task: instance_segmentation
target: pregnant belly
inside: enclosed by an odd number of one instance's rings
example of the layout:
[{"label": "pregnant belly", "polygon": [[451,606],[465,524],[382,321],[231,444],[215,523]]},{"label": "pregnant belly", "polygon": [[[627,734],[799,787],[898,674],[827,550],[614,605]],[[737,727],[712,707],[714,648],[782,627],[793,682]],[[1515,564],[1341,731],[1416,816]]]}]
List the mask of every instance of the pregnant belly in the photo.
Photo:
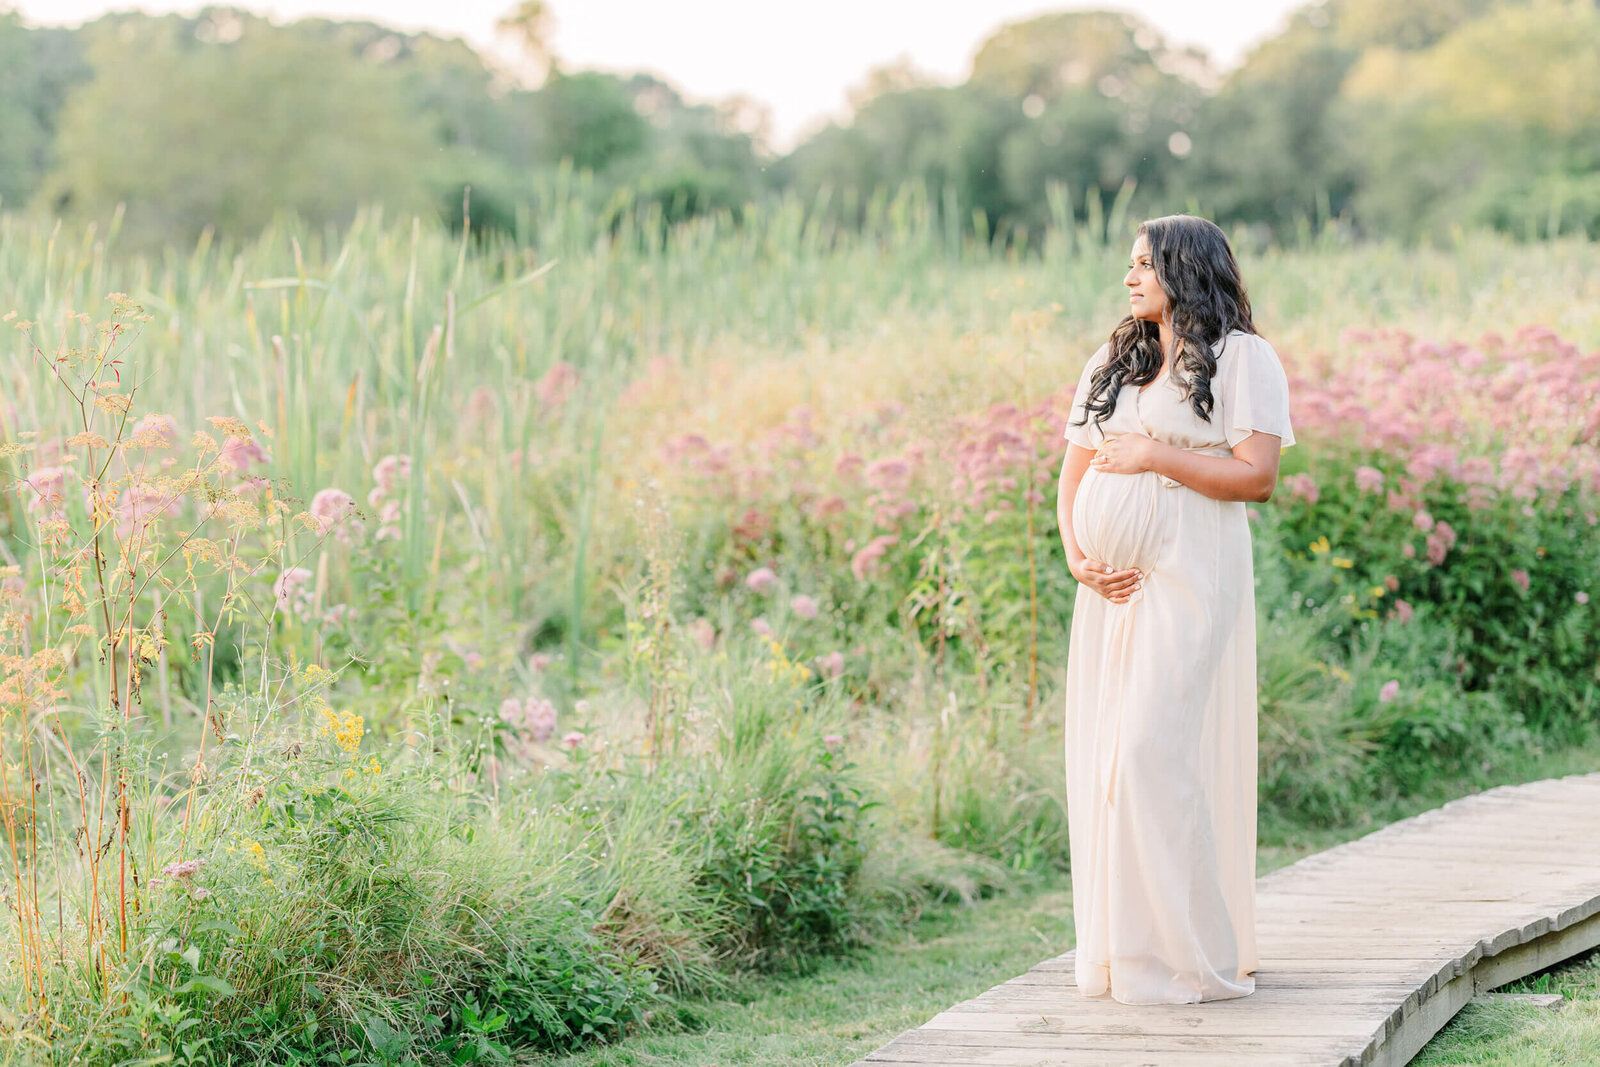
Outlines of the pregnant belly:
[{"label": "pregnant belly", "polygon": [[1085,472],[1076,492],[1072,511],[1073,532],[1078,545],[1089,558],[1106,562],[1118,570],[1136,568],[1146,571],[1153,567],[1167,532],[1162,507],[1169,502],[1164,494],[1174,491],[1162,485],[1158,473],[1147,471],[1132,475],[1098,472],[1092,468]]}]

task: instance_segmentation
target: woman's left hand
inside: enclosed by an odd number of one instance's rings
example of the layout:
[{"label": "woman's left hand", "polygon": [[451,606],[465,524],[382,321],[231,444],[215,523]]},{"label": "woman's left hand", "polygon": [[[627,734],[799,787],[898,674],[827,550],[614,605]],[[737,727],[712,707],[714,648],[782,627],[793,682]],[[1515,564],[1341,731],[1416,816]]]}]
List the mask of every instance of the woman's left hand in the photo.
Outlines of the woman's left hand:
[{"label": "woman's left hand", "polygon": [[1159,444],[1145,434],[1125,433],[1105,438],[1091,461],[1092,469],[1105,473],[1135,474],[1152,469]]}]

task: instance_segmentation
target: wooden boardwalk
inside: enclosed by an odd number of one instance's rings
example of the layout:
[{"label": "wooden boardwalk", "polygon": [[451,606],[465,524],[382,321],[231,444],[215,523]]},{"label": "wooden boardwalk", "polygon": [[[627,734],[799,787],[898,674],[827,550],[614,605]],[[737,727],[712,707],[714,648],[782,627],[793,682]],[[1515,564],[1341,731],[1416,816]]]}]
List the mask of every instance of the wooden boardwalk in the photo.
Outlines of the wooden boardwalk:
[{"label": "wooden boardwalk", "polygon": [[1600,945],[1600,773],[1494,788],[1389,826],[1266,875],[1257,880],[1257,927],[1260,962],[1254,994],[1241,998],[1190,1005],[1131,1006],[1077,995],[1071,951],[944,1012],[859,1061],[864,1064],[1152,1067],[1320,1067],[1405,1064],[1475,995]]}]

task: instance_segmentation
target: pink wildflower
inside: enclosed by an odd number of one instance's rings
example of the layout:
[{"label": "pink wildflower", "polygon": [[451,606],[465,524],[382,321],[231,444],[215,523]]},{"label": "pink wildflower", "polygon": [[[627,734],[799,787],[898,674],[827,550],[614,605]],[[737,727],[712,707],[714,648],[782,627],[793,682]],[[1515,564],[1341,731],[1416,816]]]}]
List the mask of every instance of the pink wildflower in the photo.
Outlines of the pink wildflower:
[{"label": "pink wildflower", "polygon": [[1400,688],[1399,680],[1390,680],[1382,685],[1379,692],[1379,701],[1385,703],[1394,701],[1399,694]]},{"label": "pink wildflower", "polygon": [[409,455],[390,454],[381,458],[373,468],[372,475],[378,487],[386,494],[393,491],[401,479],[409,478],[411,470],[411,459]]},{"label": "pink wildflower", "polygon": [[533,742],[546,743],[554,733],[557,724],[558,714],[554,704],[547,699],[531,696],[521,701],[513,697],[503,700],[499,710],[499,717],[517,733],[527,735]]},{"label": "pink wildflower", "polygon": [[1530,576],[1528,571],[1523,569],[1515,569],[1511,571],[1511,580],[1524,592],[1528,592],[1530,585]]},{"label": "pink wildflower", "polygon": [[180,508],[177,496],[169,497],[153,487],[145,484],[135,484],[124,490],[117,501],[117,527],[119,536],[125,541],[138,529],[149,524],[163,515],[176,513]]},{"label": "pink wildflower", "polygon": [[220,462],[231,468],[237,473],[245,473],[253,463],[264,464],[268,461],[268,455],[250,438],[229,438],[221,448],[218,458]]},{"label": "pink wildflower", "polygon": [[751,629],[758,634],[764,637],[772,637],[774,632],[769,623],[763,618],[758,617],[751,622]]},{"label": "pink wildflower", "polygon": [[758,594],[764,595],[771,592],[778,585],[778,579],[774,571],[764,566],[751,571],[747,576],[745,580],[746,587]]},{"label": "pink wildflower", "polygon": [[1574,595],[1574,600],[1581,605],[1586,605],[1590,599],[1589,594],[1585,591],[1577,591]]},{"label": "pink wildflower", "polygon": [[859,453],[847,452],[836,460],[834,465],[835,473],[843,477],[851,477],[864,466],[865,460]]},{"label": "pink wildflower", "polygon": [[574,731],[564,734],[561,740],[562,745],[570,750],[575,750],[583,744],[586,735],[583,732]]},{"label": "pink wildflower", "polygon": [[537,652],[530,655],[529,666],[530,670],[534,673],[540,673],[548,669],[552,663],[554,658],[552,654],[547,652]]},{"label": "pink wildflower", "polygon": [[842,652],[834,651],[818,657],[816,661],[820,674],[829,678],[837,678],[842,675],[844,668],[844,658]]},{"label": "pink wildflower", "polygon": [[1415,611],[1408,601],[1401,599],[1397,599],[1394,604],[1394,616],[1400,623],[1408,623],[1413,617]]},{"label": "pink wildflower", "polygon": [[128,443],[132,447],[145,449],[156,448],[170,448],[176,443],[178,436],[175,420],[170,416],[162,414],[149,414],[140,419],[135,425]]},{"label": "pink wildflower", "polygon": [[1430,513],[1424,510],[1419,510],[1413,517],[1412,523],[1414,527],[1423,532],[1427,532],[1433,529],[1434,525],[1434,520]]},{"label": "pink wildflower", "polygon": [[[355,499],[348,493],[340,489],[330,487],[318,491],[313,498],[309,511],[318,533],[326,534],[342,526],[355,510]],[[340,530],[343,537],[348,538],[348,530]]]},{"label": "pink wildflower", "polygon": [[1309,473],[1300,473],[1284,479],[1290,490],[1291,498],[1303,497],[1309,505],[1315,505],[1320,495],[1320,490],[1314,478]]},{"label": "pink wildflower", "polygon": [[1427,539],[1427,555],[1431,563],[1436,566],[1442,564],[1450,548],[1455,545],[1457,538],[1455,531],[1447,522],[1439,521]]},{"label": "pink wildflower", "polygon": [[557,709],[551,701],[541,698],[529,698],[524,707],[524,718],[535,741],[542,743],[548,741],[555,731],[558,717]]},{"label": "pink wildflower", "polygon": [[552,410],[560,407],[564,404],[578,384],[579,376],[577,369],[570,364],[563,361],[554,364],[536,384],[535,391],[541,405],[547,410]]},{"label": "pink wildflower", "polygon": [[23,484],[33,494],[29,504],[30,510],[53,518],[65,518],[62,508],[64,483],[66,475],[66,468],[59,466],[37,468],[23,479]]},{"label": "pink wildflower", "polygon": [[701,617],[697,617],[688,624],[686,628],[690,636],[703,651],[710,651],[715,644],[716,636],[715,629],[708,619]]},{"label": "pink wildflower", "polygon": [[498,407],[495,390],[488,386],[479,386],[468,396],[463,412],[470,431],[483,427],[497,415]]},{"label": "pink wildflower", "polygon": [[880,535],[873,538],[871,542],[856,552],[851,561],[851,571],[858,580],[865,580],[868,574],[876,570],[879,562],[887,552],[888,548],[898,543],[898,535]]},{"label": "pink wildflower", "polygon": [[400,539],[402,535],[400,527],[401,512],[399,503],[395,501],[387,501],[382,504],[379,511],[379,519],[380,525],[375,535],[376,540]]},{"label": "pink wildflower", "polygon": [[804,594],[797,594],[791,599],[790,608],[793,613],[806,620],[814,619],[818,613],[818,607],[815,601],[811,596]]},{"label": "pink wildflower", "polygon": [[836,749],[843,745],[844,739],[842,735],[829,733],[825,735],[821,739],[824,745],[830,749]]},{"label": "pink wildflower", "polygon": [[1384,479],[1382,472],[1371,466],[1363,465],[1358,467],[1355,473],[1355,479],[1358,490],[1364,493],[1375,493],[1381,489]]},{"label": "pink wildflower", "polygon": [[903,487],[909,479],[911,471],[910,465],[905,459],[898,457],[888,457],[872,461],[867,465],[863,475],[870,486],[879,489],[891,489]]},{"label": "pink wildflower", "polygon": [[162,875],[167,878],[174,879],[185,879],[194,875],[205,862],[203,857],[191,860],[178,862],[163,868]]},{"label": "pink wildflower", "polygon": [[282,572],[274,584],[274,593],[278,608],[292,614],[303,615],[309,609],[312,593],[309,584],[313,577],[313,572],[303,567],[293,567]]}]

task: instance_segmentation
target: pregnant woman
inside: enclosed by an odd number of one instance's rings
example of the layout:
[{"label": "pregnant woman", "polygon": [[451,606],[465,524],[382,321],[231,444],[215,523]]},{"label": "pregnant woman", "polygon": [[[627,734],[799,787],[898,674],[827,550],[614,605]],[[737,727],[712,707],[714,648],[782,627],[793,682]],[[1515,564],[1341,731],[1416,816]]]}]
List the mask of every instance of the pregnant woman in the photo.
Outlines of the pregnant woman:
[{"label": "pregnant woman", "polygon": [[1293,444],[1286,375],[1272,346],[1256,334],[1238,266],[1222,230],[1206,220],[1179,214],[1147,221],[1139,228],[1126,278],[1130,310],[1083,370],[1065,435],[1069,443],[1060,478],[1058,521],[1071,572],[1078,579],[1066,673],[1067,798],[1076,945],[1076,983],[1082,996],[1109,995],[1123,1004],[1188,1003],[1245,996],[1255,989],[1254,887],[1257,767],[1256,639],[1250,534],[1244,501],[1267,501],[1277,482],[1280,450]]}]

